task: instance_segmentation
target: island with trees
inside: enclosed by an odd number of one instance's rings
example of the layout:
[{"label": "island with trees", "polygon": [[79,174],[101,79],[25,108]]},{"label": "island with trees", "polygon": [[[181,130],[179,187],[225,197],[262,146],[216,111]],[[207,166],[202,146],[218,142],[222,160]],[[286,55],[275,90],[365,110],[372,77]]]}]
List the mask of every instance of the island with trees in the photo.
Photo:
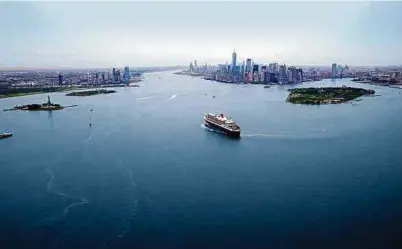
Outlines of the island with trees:
[{"label": "island with trees", "polygon": [[[48,99],[46,103],[40,104],[34,104],[22,105],[18,105],[14,107],[9,109],[5,109],[4,111],[22,110],[33,111],[47,111],[60,110],[65,108],[67,108],[58,104],[52,103],[50,99],[50,96],[48,96]],[[67,107],[71,107],[73,106],[69,106]]]},{"label": "island with trees", "polygon": [[312,105],[329,104],[336,104],[351,101],[359,97],[368,95],[372,95],[376,92],[374,90],[342,86],[343,87],[334,87],[312,88],[314,87],[306,88],[297,88],[287,90],[290,92],[286,100],[287,102],[295,104],[308,104]]},{"label": "island with trees", "polygon": [[95,90],[81,91],[77,91],[66,94],[66,96],[89,96],[103,94],[108,94],[117,92],[114,90],[101,89],[97,89]]}]

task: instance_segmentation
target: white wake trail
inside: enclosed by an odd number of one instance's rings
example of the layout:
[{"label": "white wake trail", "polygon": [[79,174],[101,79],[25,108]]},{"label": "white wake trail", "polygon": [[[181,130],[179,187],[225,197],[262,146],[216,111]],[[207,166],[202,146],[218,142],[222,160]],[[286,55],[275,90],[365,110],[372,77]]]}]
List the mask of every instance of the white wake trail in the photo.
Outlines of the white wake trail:
[{"label": "white wake trail", "polygon": [[156,97],[154,96],[149,96],[147,97],[143,97],[137,98],[134,100],[139,101],[151,99]]},{"label": "white wake trail", "polygon": [[70,209],[75,206],[79,205],[83,205],[89,203],[89,201],[84,198],[76,198],[72,196],[66,194],[59,191],[55,192],[52,189],[53,184],[55,177],[54,173],[49,169],[51,168],[46,168],[46,172],[50,175],[50,179],[47,183],[47,191],[53,194],[64,197],[69,199],[76,200],[80,200],[77,202],[75,202],[69,205],[64,209],[63,213],[64,215],[68,213],[69,209]]},{"label": "white wake trail", "polygon": [[133,187],[137,187],[137,185],[134,180],[133,178],[133,174],[131,169],[127,168],[128,174],[130,181],[130,182]]},{"label": "white wake trail", "polygon": [[68,214],[69,211],[72,207],[80,205],[84,205],[90,202],[85,199],[82,199],[78,202],[76,202],[69,205],[64,209],[63,213],[64,215]]},{"label": "white wake trail", "polygon": [[47,183],[47,191],[50,192],[54,178],[54,174],[51,172],[50,168],[46,168],[46,172],[51,176],[49,181]]},{"label": "white wake trail", "polygon": [[204,124],[199,125],[202,126],[200,127],[208,131],[219,133],[226,134],[224,132],[214,129],[210,127],[208,127]]}]

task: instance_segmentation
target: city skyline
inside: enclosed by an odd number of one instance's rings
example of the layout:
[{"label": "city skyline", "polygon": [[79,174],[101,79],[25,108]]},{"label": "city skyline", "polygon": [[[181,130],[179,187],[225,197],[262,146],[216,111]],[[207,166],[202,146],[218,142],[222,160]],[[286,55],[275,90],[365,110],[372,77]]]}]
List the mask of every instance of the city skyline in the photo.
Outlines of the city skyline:
[{"label": "city skyline", "polygon": [[122,2],[118,3],[104,2],[1,2],[0,7],[0,22],[9,24],[0,28],[0,47],[0,68],[17,67],[40,68],[78,68],[124,66],[137,67],[186,65],[195,58],[201,64],[218,64],[226,61],[231,64],[229,54],[233,53],[233,47],[242,54],[235,59],[239,65],[248,58],[263,62],[275,62],[297,65],[312,65],[329,66],[334,62],[355,66],[382,66],[402,64],[402,36],[398,26],[402,21],[402,3],[396,2],[307,2],[262,2],[246,3],[210,2],[197,3],[171,2]]}]

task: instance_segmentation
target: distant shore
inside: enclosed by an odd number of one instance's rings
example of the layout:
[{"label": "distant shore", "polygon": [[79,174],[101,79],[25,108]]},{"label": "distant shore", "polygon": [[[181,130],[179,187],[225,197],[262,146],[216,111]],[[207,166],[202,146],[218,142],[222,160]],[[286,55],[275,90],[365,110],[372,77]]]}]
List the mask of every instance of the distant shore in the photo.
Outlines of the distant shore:
[{"label": "distant shore", "polygon": [[72,86],[69,87],[60,87],[54,88],[56,87],[42,88],[13,88],[1,89],[0,94],[0,99],[6,98],[17,97],[40,94],[55,92],[61,92],[74,90],[79,88],[78,87]]},{"label": "distant shore", "polygon": [[114,84],[92,85],[77,85],[54,87],[34,87],[28,88],[30,87],[22,88],[12,88],[0,89],[0,99],[6,98],[19,97],[23,96],[41,94],[55,92],[63,92],[75,90],[83,90],[97,88],[104,88],[127,87],[139,87],[139,85],[137,84],[132,83],[128,85],[126,84]]}]

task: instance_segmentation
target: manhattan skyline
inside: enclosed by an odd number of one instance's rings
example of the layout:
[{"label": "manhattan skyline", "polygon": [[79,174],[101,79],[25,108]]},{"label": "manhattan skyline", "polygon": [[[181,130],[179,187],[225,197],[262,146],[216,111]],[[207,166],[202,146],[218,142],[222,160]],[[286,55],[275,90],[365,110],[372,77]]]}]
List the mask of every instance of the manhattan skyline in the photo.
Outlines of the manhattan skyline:
[{"label": "manhattan skyline", "polygon": [[195,57],[200,64],[217,64],[226,61],[230,62],[229,54],[235,49],[241,52],[241,56],[237,59],[239,63],[248,58],[264,62],[274,61],[298,65],[329,65],[334,62],[356,66],[382,66],[402,64],[402,35],[399,26],[402,21],[402,2],[250,2],[117,2],[1,2],[0,7],[0,21],[7,24],[0,29],[0,68],[15,67],[44,68],[72,68],[124,66],[165,66],[186,65]]}]

